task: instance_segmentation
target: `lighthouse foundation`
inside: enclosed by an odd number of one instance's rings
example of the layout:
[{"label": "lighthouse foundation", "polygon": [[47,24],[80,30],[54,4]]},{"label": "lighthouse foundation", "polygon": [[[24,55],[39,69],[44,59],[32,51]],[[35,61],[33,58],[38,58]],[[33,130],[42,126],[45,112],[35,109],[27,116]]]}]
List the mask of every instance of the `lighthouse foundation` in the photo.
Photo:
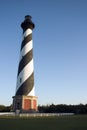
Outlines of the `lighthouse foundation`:
[{"label": "lighthouse foundation", "polygon": [[36,112],[38,111],[37,104],[37,97],[35,96],[27,96],[21,95],[23,96],[20,95],[18,96],[14,96],[13,99],[13,111],[17,113],[28,113],[33,112],[31,113]]}]

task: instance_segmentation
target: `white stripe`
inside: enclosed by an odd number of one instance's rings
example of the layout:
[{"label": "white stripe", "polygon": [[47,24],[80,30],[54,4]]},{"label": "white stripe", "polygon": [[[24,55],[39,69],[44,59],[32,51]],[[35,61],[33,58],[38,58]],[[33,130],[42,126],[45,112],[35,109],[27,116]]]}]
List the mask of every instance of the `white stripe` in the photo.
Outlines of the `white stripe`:
[{"label": "white stripe", "polygon": [[22,49],[20,53],[20,60],[21,60],[23,56],[27,54],[33,47],[32,40],[28,42]]},{"label": "white stripe", "polygon": [[23,38],[28,36],[28,35],[32,33],[32,30],[30,29],[28,29],[24,32],[23,37]]},{"label": "white stripe", "polygon": [[27,79],[28,79],[33,72],[34,71],[33,62],[33,58],[24,68],[19,74],[18,79],[17,77],[17,82],[16,93],[18,89]]},{"label": "white stripe", "polygon": [[35,96],[35,87],[33,85],[33,88],[28,95],[29,96]]}]

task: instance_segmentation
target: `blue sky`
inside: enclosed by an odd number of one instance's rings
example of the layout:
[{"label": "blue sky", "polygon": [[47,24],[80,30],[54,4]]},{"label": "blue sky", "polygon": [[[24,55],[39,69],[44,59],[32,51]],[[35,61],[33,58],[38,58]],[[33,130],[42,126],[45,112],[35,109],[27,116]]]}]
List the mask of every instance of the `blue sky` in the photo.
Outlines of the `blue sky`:
[{"label": "blue sky", "polygon": [[20,53],[20,49],[22,38],[22,30],[20,26],[21,22],[24,20],[24,16],[28,14],[32,16],[32,20],[36,26],[33,32],[34,57],[35,78],[35,82],[36,96],[38,96],[38,104],[52,104],[50,103],[59,104],[72,104],[87,103],[87,0],[31,0],[20,0],[22,1],[14,0],[16,1],[8,0],[1,0],[0,3],[0,104],[9,105],[12,103],[12,96],[14,96],[16,87],[16,81],[19,58]]}]

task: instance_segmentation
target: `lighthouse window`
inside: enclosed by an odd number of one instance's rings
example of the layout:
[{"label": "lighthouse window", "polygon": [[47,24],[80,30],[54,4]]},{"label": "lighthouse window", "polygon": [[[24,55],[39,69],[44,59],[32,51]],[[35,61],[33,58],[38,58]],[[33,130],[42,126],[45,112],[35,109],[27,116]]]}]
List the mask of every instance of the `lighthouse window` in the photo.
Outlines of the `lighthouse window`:
[{"label": "lighthouse window", "polygon": [[20,84],[22,80],[22,79],[21,77],[20,80]]}]

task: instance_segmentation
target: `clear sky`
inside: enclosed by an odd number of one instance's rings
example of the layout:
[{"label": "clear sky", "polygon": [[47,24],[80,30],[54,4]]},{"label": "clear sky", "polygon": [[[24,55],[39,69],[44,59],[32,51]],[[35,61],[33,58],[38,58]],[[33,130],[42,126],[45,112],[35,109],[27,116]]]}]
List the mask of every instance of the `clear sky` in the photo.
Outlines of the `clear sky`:
[{"label": "clear sky", "polygon": [[59,104],[76,104],[83,103],[83,104],[87,103],[87,0],[0,0],[0,104],[9,105],[12,103],[12,98],[15,94],[17,75],[18,65],[19,61],[20,49],[22,38],[22,30],[20,26],[21,23],[24,19],[25,15],[32,15],[32,20],[36,26],[33,32],[34,59],[35,82],[36,96],[38,96],[38,104],[52,104],[50,103]]}]

